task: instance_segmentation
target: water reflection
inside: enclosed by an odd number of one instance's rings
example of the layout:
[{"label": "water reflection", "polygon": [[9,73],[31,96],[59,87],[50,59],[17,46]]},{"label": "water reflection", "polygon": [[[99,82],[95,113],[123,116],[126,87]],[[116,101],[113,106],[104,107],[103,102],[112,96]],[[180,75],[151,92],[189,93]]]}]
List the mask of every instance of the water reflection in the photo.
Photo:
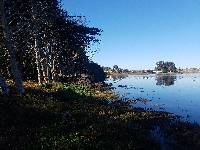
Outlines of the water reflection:
[{"label": "water reflection", "polygon": [[120,74],[122,75],[110,75],[107,77],[115,82],[122,80],[128,77],[128,75]]},{"label": "water reflection", "polygon": [[200,125],[200,89],[200,73],[197,74],[187,74],[165,75],[156,75],[158,74],[151,75],[131,75],[127,77],[129,78],[123,77],[118,77],[114,79],[110,78],[107,82],[111,82],[116,89],[115,89],[120,95],[125,96],[125,100],[130,99],[136,99],[141,98],[151,100],[146,104],[139,102],[135,104],[133,100],[133,105],[137,107],[141,107],[147,109],[151,109],[161,111],[165,111],[169,112],[174,113],[184,118],[185,120],[193,122],[198,122]]},{"label": "water reflection", "polygon": [[157,75],[155,79],[156,81],[156,85],[162,86],[160,85],[169,86],[174,85],[175,81],[176,81],[177,77],[173,75]]}]

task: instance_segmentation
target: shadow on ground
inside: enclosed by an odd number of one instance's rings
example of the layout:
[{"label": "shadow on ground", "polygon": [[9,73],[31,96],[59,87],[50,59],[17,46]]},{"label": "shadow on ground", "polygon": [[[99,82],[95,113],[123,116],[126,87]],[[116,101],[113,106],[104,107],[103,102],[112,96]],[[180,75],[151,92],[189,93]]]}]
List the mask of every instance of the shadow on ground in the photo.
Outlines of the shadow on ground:
[{"label": "shadow on ground", "polygon": [[162,112],[149,111],[139,108],[133,108],[127,103],[117,100],[108,101],[105,97],[96,96],[97,90],[99,93],[99,89],[87,89],[87,87],[82,87],[60,86],[55,88],[51,86],[39,87],[35,85],[26,86],[27,94],[22,97],[17,96],[14,94],[8,97],[0,96],[0,149],[83,149],[107,149],[111,150],[120,149],[176,149],[198,149],[200,145],[200,129],[199,125],[181,122],[180,120],[168,113]]}]

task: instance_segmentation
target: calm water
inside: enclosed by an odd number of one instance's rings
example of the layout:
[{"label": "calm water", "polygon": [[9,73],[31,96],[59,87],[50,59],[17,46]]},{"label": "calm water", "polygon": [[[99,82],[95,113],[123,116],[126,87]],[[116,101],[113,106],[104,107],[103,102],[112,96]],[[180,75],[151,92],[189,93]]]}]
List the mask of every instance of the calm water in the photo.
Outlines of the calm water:
[{"label": "calm water", "polygon": [[152,101],[145,103],[139,102],[131,104],[133,105],[145,108],[151,108],[155,110],[162,111],[167,111],[182,116],[184,120],[200,123],[200,74],[178,74],[176,75],[132,75],[125,78],[117,78],[113,79],[113,78],[108,79],[107,83],[112,83],[115,88],[116,86],[116,91],[124,98],[144,98]]}]

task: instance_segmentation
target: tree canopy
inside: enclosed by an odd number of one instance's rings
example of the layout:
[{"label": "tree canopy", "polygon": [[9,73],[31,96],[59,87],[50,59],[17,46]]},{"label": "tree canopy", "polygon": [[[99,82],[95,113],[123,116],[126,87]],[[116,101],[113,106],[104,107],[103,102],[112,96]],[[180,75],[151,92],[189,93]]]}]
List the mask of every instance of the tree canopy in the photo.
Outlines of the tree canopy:
[{"label": "tree canopy", "polygon": [[[92,65],[86,53],[95,51],[90,49],[90,45],[100,41],[97,37],[101,35],[102,30],[94,27],[88,27],[83,20],[81,16],[69,16],[67,11],[62,8],[59,0],[1,0],[0,43],[0,74],[7,78],[13,78],[20,93],[23,93],[23,80],[36,80],[40,83],[45,83],[55,81],[75,79],[76,80],[84,74],[94,74],[98,77],[98,74],[92,72],[92,70],[98,70],[102,67],[98,65],[93,65],[93,67],[87,67]],[[97,66],[97,69],[89,69]]]},{"label": "tree canopy", "polygon": [[156,65],[155,70],[160,71],[162,71],[164,73],[172,72],[176,72],[177,70],[177,69],[174,62],[168,62],[160,61],[156,63]]}]

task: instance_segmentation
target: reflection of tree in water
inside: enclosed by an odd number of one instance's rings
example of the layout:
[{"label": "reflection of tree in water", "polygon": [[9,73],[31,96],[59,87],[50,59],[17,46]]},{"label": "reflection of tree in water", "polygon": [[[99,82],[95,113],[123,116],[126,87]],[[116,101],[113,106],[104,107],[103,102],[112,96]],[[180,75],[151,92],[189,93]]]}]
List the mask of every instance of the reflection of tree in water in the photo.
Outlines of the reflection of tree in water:
[{"label": "reflection of tree in water", "polygon": [[114,81],[119,81],[128,77],[128,75],[111,75],[108,77]]},{"label": "reflection of tree in water", "polygon": [[156,85],[160,85],[161,86],[162,85],[167,86],[174,85],[174,83],[176,80],[176,76],[170,75],[160,75],[156,76],[156,81],[157,81]]}]

